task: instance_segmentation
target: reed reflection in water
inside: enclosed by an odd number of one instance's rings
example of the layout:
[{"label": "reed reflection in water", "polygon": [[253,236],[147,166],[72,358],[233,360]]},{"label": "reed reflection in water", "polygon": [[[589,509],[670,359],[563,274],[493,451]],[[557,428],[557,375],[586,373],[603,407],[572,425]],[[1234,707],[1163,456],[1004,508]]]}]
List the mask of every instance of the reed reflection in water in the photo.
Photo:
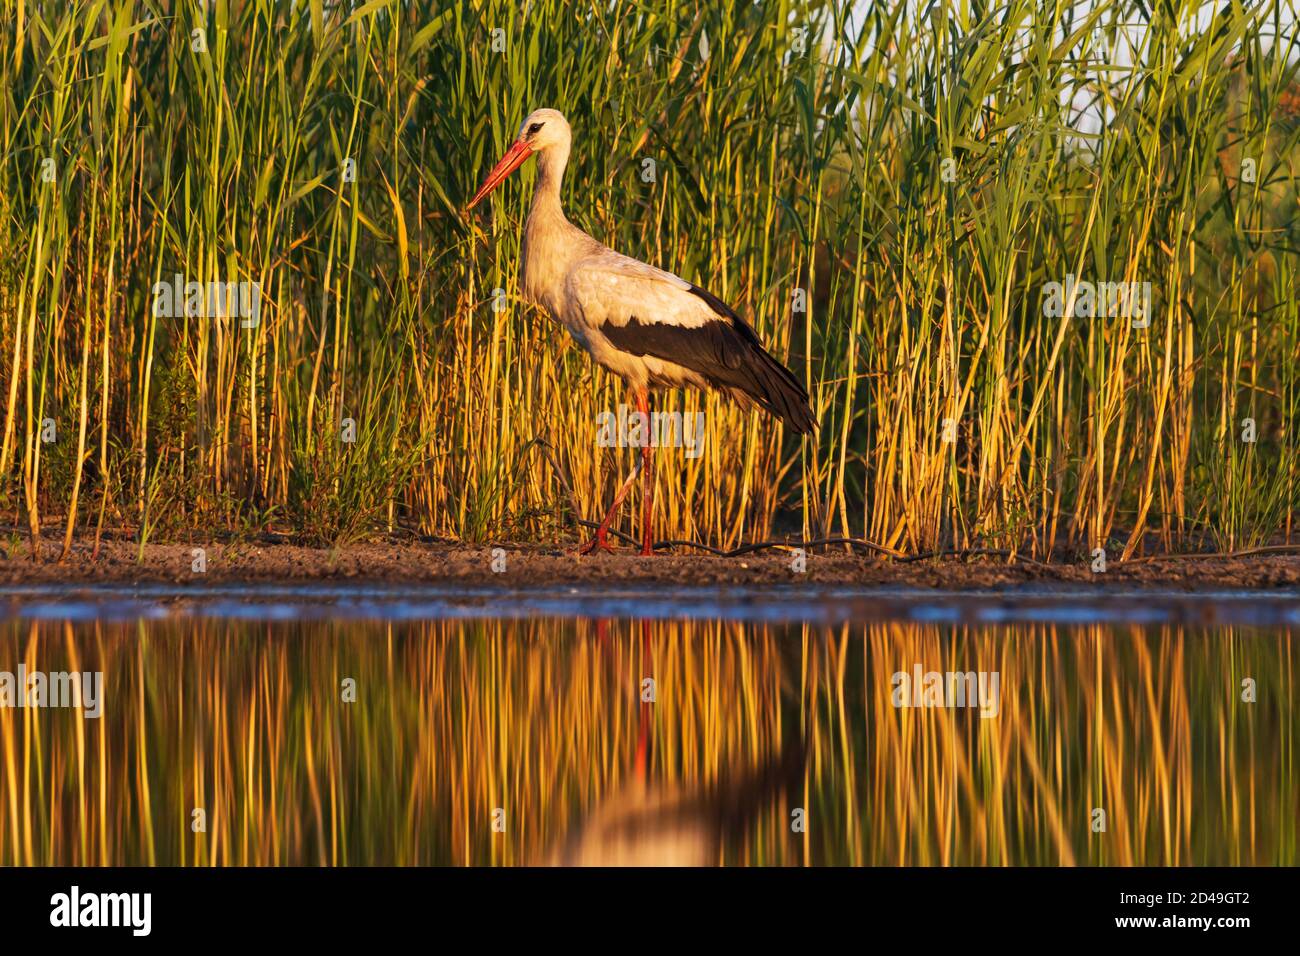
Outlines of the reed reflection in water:
[{"label": "reed reflection in water", "polygon": [[[828,628],[712,622],[554,620],[264,623],[197,619],[123,624],[11,621],[0,624],[0,670],[104,671],[103,716],[85,720],[76,711],[0,708],[0,865],[172,864],[514,864],[581,861],[755,864],[1130,864],[1173,865],[1296,864],[1300,799],[1296,763],[1295,667],[1288,634],[1241,629],[1125,628],[1026,624],[995,628],[884,622]],[[919,665],[925,670],[998,673],[997,716],[971,708],[896,708],[891,677]],[[1256,682],[1256,702],[1241,700],[1246,677]],[[1093,832],[1096,807],[1105,811],[1105,831]],[[207,830],[194,832],[195,809],[202,809]]]}]

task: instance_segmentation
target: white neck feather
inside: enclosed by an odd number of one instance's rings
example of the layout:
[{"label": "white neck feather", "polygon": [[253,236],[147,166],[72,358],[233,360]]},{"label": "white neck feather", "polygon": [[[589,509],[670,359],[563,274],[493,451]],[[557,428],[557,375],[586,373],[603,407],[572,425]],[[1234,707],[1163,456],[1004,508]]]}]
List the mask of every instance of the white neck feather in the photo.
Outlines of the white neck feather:
[{"label": "white neck feather", "polygon": [[532,203],[533,208],[543,207],[558,212],[563,216],[560,194],[562,180],[569,156],[570,148],[568,143],[562,142],[549,146],[538,154],[538,171]]}]

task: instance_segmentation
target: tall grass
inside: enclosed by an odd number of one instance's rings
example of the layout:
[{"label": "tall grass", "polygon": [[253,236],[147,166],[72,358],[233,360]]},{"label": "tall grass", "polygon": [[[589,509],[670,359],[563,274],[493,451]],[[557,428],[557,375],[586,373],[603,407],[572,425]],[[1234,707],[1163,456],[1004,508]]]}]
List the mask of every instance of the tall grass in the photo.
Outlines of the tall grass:
[{"label": "tall grass", "polygon": [[[80,625],[13,621],[0,628],[0,659],[36,670],[103,670],[104,715],[88,720],[71,711],[0,708],[0,865],[516,864],[541,861],[571,827],[606,804],[631,780],[642,719],[649,741],[648,780],[694,793],[735,771],[760,766],[795,738],[807,741],[803,786],[775,798],[721,851],[720,862],[781,864],[1072,865],[1294,865],[1298,860],[1296,664],[1287,633],[1019,625],[1000,629],[881,623],[825,630],[692,622],[488,621],[390,625],[256,624],[200,619],[190,622]],[[925,669],[999,671],[1000,708],[990,720],[963,709],[894,709],[891,675],[919,663]],[[657,701],[643,719],[638,691],[646,675],[656,679]],[[789,830],[794,806],[806,809],[806,836]],[[1256,679],[1258,700],[1241,702],[1242,678]],[[343,702],[343,679],[355,680],[355,703]],[[1105,831],[1093,832],[1094,808],[1106,811]],[[193,809],[204,809],[207,829],[195,831]],[[503,832],[492,830],[496,808],[505,810]]]},{"label": "tall grass", "polygon": [[[516,293],[518,238],[531,172],[505,188],[482,219],[462,215],[463,202],[531,107],[564,109],[578,137],[564,195],[572,219],[601,240],[693,279],[735,304],[808,385],[822,429],[805,441],[708,397],[667,395],[664,405],[708,410],[708,452],[694,461],[672,452],[657,473],[661,533],[727,543],[781,529],[866,536],[904,550],[984,543],[1058,556],[1107,545],[1125,554],[1289,540],[1297,504],[1297,152],[1300,61],[1294,3],[1096,2],[627,4],[510,3],[3,1],[0,14],[0,505],[27,527],[169,535],[274,527],[333,542],[398,527],[456,539],[550,539],[597,511],[631,461],[595,447],[595,415],[626,396]],[[153,283],[176,274],[195,281],[258,281],[263,297],[260,323],[154,316]],[[1043,316],[1043,285],[1067,278],[1152,283],[1152,323]],[[1244,418],[1256,421],[1258,441],[1240,441]],[[656,182],[642,182],[643,159],[656,160]]]}]

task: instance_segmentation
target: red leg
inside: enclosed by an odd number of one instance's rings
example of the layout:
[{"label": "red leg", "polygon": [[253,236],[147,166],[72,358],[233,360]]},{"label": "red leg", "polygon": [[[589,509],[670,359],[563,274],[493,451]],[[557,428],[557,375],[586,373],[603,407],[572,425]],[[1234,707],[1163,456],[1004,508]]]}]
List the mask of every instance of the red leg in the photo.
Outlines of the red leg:
[{"label": "red leg", "polygon": [[[649,702],[641,701],[639,705],[637,742],[633,766],[635,778],[644,783],[648,775],[649,749],[653,732],[653,715],[652,706]],[[652,676],[654,671],[650,638],[650,622],[642,619],[642,640],[641,673],[646,676]]]},{"label": "red leg", "polygon": [[[644,556],[654,555],[652,528],[654,478],[653,463],[653,449],[649,434],[642,450],[643,520],[643,542],[640,554]],[[647,392],[642,390],[637,393],[638,408],[647,424],[651,421]]]},{"label": "red leg", "polygon": [[597,530],[594,538],[577,549],[576,553],[585,555],[594,553],[599,549],[613,554],[614,548],[608,543],[608,531],[620,505],[629,492],[642,465],[638,464],[625,480],[615,496],[614,500]]}]

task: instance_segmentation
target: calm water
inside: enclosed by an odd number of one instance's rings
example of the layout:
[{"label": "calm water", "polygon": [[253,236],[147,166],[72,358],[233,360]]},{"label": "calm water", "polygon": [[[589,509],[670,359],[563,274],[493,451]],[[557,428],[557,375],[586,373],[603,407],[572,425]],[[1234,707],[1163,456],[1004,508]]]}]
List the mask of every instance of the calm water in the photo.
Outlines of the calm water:
[{"label": "calm water", "polygon": [[73,708],[0,706],[0,864],[504,864],[570,862],[789,864],[1296,864],[1300,798],[1292,634],[1300,625],[1300,596],[1089,593],[949,594],[839,590],[533,591],[237,587],[205,589],[0,589],[0,705],[6,675],[76,673],[94,682],[98,718]]}]

